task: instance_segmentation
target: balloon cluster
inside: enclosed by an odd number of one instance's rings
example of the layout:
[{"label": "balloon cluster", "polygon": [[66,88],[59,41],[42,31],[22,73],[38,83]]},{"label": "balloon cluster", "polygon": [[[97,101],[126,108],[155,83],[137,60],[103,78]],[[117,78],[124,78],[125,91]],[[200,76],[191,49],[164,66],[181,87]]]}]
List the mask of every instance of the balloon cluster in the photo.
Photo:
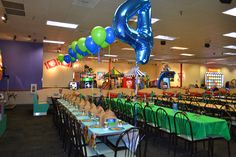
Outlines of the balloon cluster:
[{"label": "balloon cluster", "polygon": [[69,47],[68,48],[68,54],[64,55],[63,54],[59,54],[57,58],[59,62],[63,62],[64,61],[67,63],[73,63],[77,61],[77,59],[80,60],[89,55],[95,55],[99,52],[101,48],[105,48],[107,47],[115,41],[115,35],[114,31],[112,27],[108,27],[104,28],[100,26],[97,26],[93,28],[91,32],[91,36],[85,37],[80,38],[78,41],[73,41]]}]

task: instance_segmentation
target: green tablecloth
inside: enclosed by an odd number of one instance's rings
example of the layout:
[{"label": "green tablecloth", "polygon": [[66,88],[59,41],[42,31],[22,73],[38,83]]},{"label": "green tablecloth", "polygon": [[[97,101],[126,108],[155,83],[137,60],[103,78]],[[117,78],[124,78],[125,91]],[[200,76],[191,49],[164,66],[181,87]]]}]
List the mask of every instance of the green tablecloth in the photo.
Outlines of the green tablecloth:
[{"label": "green tablecloth", "polygon": [[[227,121],[223,119],[212,117],[207,116],[203,115],[198,115],[194,113],[186,112],[187,115],[191,122],[193,133],[193,138],[195,139],[199,139],[206,138],[212,136],[221,136],[225,138],[226,140],[230,140],[230,133]],[[162,107],[167,112],[170,119],[171,129],[172,131],[176,130],[174,128],[174,117],[175,111],[174,113],[173,109]],[[153,105],[151,106],[152,110],[155,111],[159,108],[161,107]],[[134,103],[134,102],[126,104],[129,105],[131,110]],[[125,100],[123,99],[120,100],[124,103],[125,103]],[[116,98],[117,99],[113,99],[116,103],[118,99]],[[147,108],[150,112],[151,114],[151,110]],[[144,107],[144,103],[142,106]],[[154,119],[154,116],[153,118],[150,119]]]}]

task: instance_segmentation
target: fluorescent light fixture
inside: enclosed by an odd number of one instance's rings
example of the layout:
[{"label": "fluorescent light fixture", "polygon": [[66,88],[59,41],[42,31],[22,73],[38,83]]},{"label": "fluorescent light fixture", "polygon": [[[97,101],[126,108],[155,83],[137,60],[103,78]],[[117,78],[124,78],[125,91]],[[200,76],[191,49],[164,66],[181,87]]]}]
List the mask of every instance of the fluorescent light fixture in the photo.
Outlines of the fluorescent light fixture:
[{"label": "fluorescent light fixture", "polygon": [[118,55],[105,54],[103,55],[106,57],[117,57]]},{"label": "fluorescent light fixture", "polygon": [[216,64],[216,62],[208,62],[205,64]]},{"label": "fluorescent light fixture", "polygon": [[190,56],[188,57],[195,56],[195,54],[183,53],[182,53],[179,55],[186,56]]},{"label": "fluorescent light fixture", "polygon": [[189,48],[182,47],[178,47],[174,46],[176,47],[171,47],[171,49],[182,50],[187,50]]},{"label": "fluorescent light fixture", "polygon": [[231,49],[236,49],[236,45],[227,45],[229,46],[224,46],[224,48]]},{"label": "fluorescent light fixture", "polygon": [[223,34],[223,36],[229,37],[236,38],[236,32],[230,32],[232,33]]},{"label": "fluorescent light fixture", "polygon": [[43,40],[44,43],[48,43],[57,44],[64,44],[66,42],[62,41],[58,41],[48,40]]},{"label": "fluorescent light fixture", "polygon": [[236,8],[231,8],[233,9],[230,9],[221,13],[225,14],[233,16],[236,16]]},{"label": "fluorescent light fixture", "polygon": [[122,50],[133,51],[135,50],[132,48],[122,48]]},{"label": "fluorescent light fixture", "polygon": [[92,59],[98,59],[98,57],[92,57],[90,56],[87,58]]},{"label": "fluorescent light fixture", "polygon": [[150,55],[150,57],[154,57],[156,55]]},{"label": "fluorescent light fixture", "polygon": [[136,62],[136,60],[126,60],[129,62]]},{"label": "fluorescent light fixture", "polygon": [[153,60],[159,61],[163,61],[165,59],[161,59],[155,58]]},{"label": "fluorescent light fixture", "polygon": [[109,63],[109,60],[102,60],[103,63]]},{"label": "fluorescent light fixture", "polygon": [[[151,24],[153,24],[159,21],[161,19],[155,18],[151,18]],[[130,19],[130,21],[137,22],[138,22],[138,18],[139,17],[135,16],[134,17]]]},{"label": "fluorescent light fixture", "polygon": [[216,58],[218,59],[213,59],[217,61],[222,61],[226,59],[224,58]]},{"label": "fluorescent light fixture", "polygon": [[60,22],[54,21],[49,21],[49,19],[46,23],[47,25],[52,26],[62,27],[67,28],[75,29],[79,26],[77,24],[67,23]]},{"label": "fluorescent light fixture", "polygon": [[177,38],[173,37],[162,35],[158,35],[154,37],[155,39],[168,40],[172,41],[176,39]]},{"label": "fluorescent light fixture", "polygon": [[236,55],[236,53],[229,52],[225,52],[227,53],[224,53],[224,55],[229,55],[233,56]]}]

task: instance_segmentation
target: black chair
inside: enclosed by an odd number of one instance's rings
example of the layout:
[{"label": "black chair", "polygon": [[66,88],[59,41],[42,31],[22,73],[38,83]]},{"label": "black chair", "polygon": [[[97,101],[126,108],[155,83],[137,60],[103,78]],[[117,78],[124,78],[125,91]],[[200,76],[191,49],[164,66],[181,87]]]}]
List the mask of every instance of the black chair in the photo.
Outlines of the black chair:
[{"label": "black chair", "polygon": [[[175,128],[174,139],[175,143],[174,150],[174,157],[176,156],[176,149],[178,141],[178,139],[180,139],[186,142],[190,145],[191,151],[191,156],[193,156],[194,150],[194,145],[198,143],[198,142],[202,142],[207,141],[209,142],[209,138],[208,137],[201,139],[194,139],[193,134],[192,126],[190,121],[186,114],[183,112],[177,112],[174,116],[174,124]],[[208,150],[208,155],[209,153],[209,148]],[[196,146],[195,148],[197,148]]]},{"label": "black chair", "polygon": [[124,121],[128,122],[130,124],[134,125],[134,119],[132,111],[132,106],[131,102],[127,101],[126,101],[124,105]]},{"label": "black chair", "polygon": [[[233,133],[233,127],[232,125],[233,119],[230,113],[231,112],[226,111],[228,110],[229,110],[229,106],[227,108],[225,104],[224,107],[221,107],[220,114],[220,116],[219,117],[226,120],[227,121],[230,132],[231,133]],[[209,135],[210,140],[211,152],[211,157],[215,156],[214,155],[214,141],[219,140],[225,140],[224,137],[221,136]],[[231,142],[226,140],[227,144],[228,153],[228,157],[231,157],[230,143]],[[227,110],[224,109],[225,106],[227,109]],[[236,125],[234,125],[234,129],[235,127]]]},{"label": "black chair", "polygon": [[216,117],[219,117],[220,113],[220,111],[216,104],[214,103],[206,103],[204,107],[205,113],[205,115]]},{"label": "black chair", "polygon": [[169,153],[170,145],[172,140],[171,140],[173,136],[173,132],[171,126],[169,117],[166,111],[162,108],[158,108],[156,111],[156,123],[158,130],[160,133],[164,133],[168,135],[169,142],[168,147],[168,151]]},{"label": "black chair", "polygon": [[146,124],[146,130],[148,134],[151,133],[155,132],[157,128],[156,117],[156,115],[151,106],[147,105],[146,105],[143,110],[144,120]]},{"label": "black chair", "polygon": [[[114,157],[134,157],[145,157],[146,155],[146,150],[147,146],[145,143],[145,147],[142,155],[141,143],[144,139],[145,135],[143,131],[141,129],[137,128],[134,127],[127,130],[120,135],[116,143],[115,152],[115,153]],[[126,149],[122,150],[120,150],[119,145],[122,144],[124,145]]]},{"label": "black chair", "polygon": [[103,143],[96,143],[96,145],[91,144],[93,145],[88,146],[88,143],[84,142],[86,141],[85,139],[83,130],[81,124],[75,119],[74,118],[73,123],[74,123],[73,128],[72,127],[75,136],[74,140],[72,143],[72,147],[75,152],[75,156],[84,157],[88,157],[103,156],[105,155],[114,156],[114,151],[108,147],[108,146]]}]

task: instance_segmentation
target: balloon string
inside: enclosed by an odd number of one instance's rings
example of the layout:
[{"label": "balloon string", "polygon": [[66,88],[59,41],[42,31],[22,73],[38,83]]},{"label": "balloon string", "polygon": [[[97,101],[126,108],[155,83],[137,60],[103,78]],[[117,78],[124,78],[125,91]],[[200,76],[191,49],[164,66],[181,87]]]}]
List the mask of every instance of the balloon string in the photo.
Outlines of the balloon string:
[{"label": "balloon string", "polygon": [[99,64],[100,62],[100,51],[98,51],[98,58],[97,56],[98,59]]},{"label": "balloon string", "polygon": [[136,62],[135,75],[135,93],[136,97],[138,93],[138,73],[139,67],[138,66],[138,62]]}]

